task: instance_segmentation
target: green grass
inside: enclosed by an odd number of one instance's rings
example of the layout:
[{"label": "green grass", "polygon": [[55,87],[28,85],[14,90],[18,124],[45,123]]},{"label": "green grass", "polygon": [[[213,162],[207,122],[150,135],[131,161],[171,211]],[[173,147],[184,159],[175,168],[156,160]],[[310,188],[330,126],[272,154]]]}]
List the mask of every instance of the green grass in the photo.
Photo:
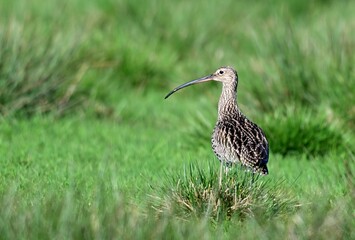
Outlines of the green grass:
[{"label": "green grass", "polygon": [[189,168],[185,169],[183,174],[170,173],[167,181],[160,194],[165,199],[159,199],[159,196],[154,196],[159,200],[156,209],[162,211],[173,208],[178,212],[176,209],[180,210],[181,217],[188,218],[192,216],[210,218],[218,223],[226,220],[235,218],[238,221],[243,221],[247,218],[257,215],[261,216],[266,219],[270,219],[276,216],[289,215],[294,212],[298,204],[294,197],[287,192],[282,184],[283,180],[276,180],[272,182],[268,179],[263,178],[250,172],[245,171],[245,169],[236,167],[226,172],[225,167],[221,166],[219,170],[215,167],[210,166],[206,169],[194,164],[190,164]]},{"label": "green grass", "polygon": [[[251,6],[248,1],[166,2],[76,0],[65,3],[17,0],[2,2],[0,7],[0,235],[5,239],[182,239],[287,239],[291,238],[334,239],[353,239],[355,184],[355,101],[354,16],[355,6],[352,1],[281,1],[273,2],[257,1]],[[256,178],[239,168],[224,175],[219,185],[219,164],[210,148],[210,137],[217,113],[217,104],[221,86],[216,82],[189,88],[164,101],[164,96],[170,89],[179,84],[210,73],[223,64],[237,67],[239,78],[238,100],[242,111],[264,129],[270,143],[269,176]]]}]

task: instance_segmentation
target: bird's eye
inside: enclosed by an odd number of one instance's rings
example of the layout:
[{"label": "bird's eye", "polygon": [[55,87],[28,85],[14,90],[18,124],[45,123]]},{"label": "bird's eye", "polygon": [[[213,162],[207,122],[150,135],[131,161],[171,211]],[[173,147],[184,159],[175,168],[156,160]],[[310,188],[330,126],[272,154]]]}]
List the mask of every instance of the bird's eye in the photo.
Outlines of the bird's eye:
[{"label": "bird's eye", "polygon": [[224,72],[225,71],[221,70],[219,72],[220,75],[224,74]]}]

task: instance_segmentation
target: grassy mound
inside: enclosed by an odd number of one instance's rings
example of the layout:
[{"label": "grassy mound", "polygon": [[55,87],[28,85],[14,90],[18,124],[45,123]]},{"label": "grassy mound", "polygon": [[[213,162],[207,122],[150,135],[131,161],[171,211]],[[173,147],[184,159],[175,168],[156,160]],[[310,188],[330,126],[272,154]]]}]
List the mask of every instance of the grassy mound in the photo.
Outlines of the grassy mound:
[{"label": "grassy mound", "polygon": [[283,181],[274,181],[270,178],[257,175],[236,166],[226,172],[224,165],[219,169],[211,165],[206,169],[194,164],[190,164],[188,168],[181,173],[177,174],[169,174],[162,189],[160,196],[164,196],[156,207],[162,211],[173,208],[183,216],[196,216],[198,217],[207,216],[214,220],[219,221],[226,219],[237,218],[240,220],[257,215],[267,218],[278,216],[291,214],[296,208],[297,204],[296,200],[285,188]]}]

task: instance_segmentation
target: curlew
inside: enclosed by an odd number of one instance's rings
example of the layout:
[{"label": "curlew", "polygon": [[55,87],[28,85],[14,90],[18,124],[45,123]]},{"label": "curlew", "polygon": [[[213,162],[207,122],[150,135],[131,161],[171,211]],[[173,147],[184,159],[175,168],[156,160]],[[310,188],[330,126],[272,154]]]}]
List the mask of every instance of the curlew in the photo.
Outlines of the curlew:
[{"label": "curlew", "polygon": [[177,87],[168,94],[165,99],[177,91],[188,86],[213,80],[215,81],[222,82],[222,91],[218,105],[218,119],[213,131],[211,141],[213,150],[218,159],[227,166],[230,167],[234,164],[239,163],[254,172],[264,175],[268,174],[267,164],[269,156],[269,149],[268,142],[262,129],[246,117],[240,110],[237,103],[237,96],[238,76],[236,71],[230,67],[221,67],[212,74],[183,84]]}]

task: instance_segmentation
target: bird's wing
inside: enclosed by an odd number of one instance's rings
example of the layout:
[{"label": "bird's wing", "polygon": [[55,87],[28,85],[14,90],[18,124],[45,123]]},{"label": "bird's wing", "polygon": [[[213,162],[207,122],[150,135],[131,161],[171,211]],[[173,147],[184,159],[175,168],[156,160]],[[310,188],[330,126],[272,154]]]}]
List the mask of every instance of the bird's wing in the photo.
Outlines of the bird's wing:
[{"label": "bird's wing", "polygon": [[242,150],[242,154],[241,158],[245,159],[248,165],[255,167],[256,166],[263,166],[267,164],[269,156],[269,148],[267,140],[261,128],[259,128],[256,124],[252,122],[247,119],[245,119],[243,127],[240,127],[245,140],[243,141]]},{"label": "bird's wing", "polygon": [[245,165],[252,167],[260,165],[266,165],[269,153],[268,148],[268,144],[264,134],[258,126],[247,119],[238,119],[234,117],[218,122],[214,130],[214,141],[218,142],[217,146],[223,146],[223,151],[219,149],[214,149],[218,157],[224,159],[228,162],[234,162],[241,161]]}]

